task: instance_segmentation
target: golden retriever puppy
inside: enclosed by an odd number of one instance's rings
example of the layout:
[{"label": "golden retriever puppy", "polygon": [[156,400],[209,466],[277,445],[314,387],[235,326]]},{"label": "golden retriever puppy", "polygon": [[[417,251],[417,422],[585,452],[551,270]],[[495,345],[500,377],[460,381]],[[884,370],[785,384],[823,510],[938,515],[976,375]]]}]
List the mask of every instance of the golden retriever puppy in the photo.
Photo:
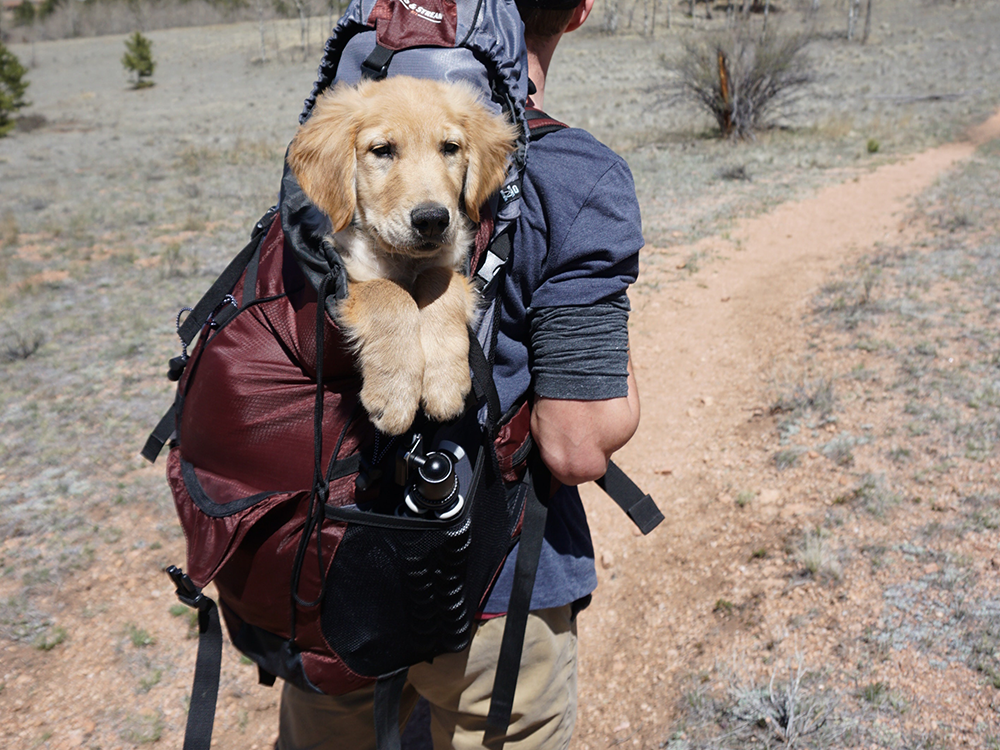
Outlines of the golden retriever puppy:
[{"label": "golden retriever puppy", "polygon": [[490,112],[467,86],[399,76],[376,82],[364,81],[356,86],[339,85],[319,98],[311,116],[300,128],[289,149],[288,162],[307,197],[331,219],[334,243],[346,267],[349,293],[338,307],[337,321],[356,349],[362,380],[361,400],[377,428],[392,435],[407,431],[420,405],[431,419],[445,421],[460,415],[471,386],[468,363],[468,327],[476,318],[476,292],[460,271],[472,244],[481,206],[503,183],[516,132],[504,118]]}]

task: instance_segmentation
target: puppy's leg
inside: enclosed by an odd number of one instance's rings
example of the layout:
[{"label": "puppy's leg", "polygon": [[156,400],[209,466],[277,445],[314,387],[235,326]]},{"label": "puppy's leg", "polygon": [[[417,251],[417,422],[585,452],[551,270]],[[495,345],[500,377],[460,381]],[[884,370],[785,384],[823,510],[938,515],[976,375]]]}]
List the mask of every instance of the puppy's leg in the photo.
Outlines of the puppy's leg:
[{"label": "puppy's leg", "polygon": [[467,278],[447,268],[434,268],[423,273],[417,280],[414,293],[420,312],[420,339],[425,361],[423,378],[422,401],[425,412],[434,420],[444,421],[457,417],[462,413],[466,397],[471,388],[468,358],[468,326],[475,316],[475,297]]},{"label": "puppy's leg", "polygon": [[378,279],[350,284],[347,298],[339,305],[339,318],[356,349],[363,381],[360,397],[374,424],[380,430],[389,434],[401,434],[410,427],[420,403],[424,366],[424,354],[420,344],[420,317],[416,302],[404,288],[389,280]]}]

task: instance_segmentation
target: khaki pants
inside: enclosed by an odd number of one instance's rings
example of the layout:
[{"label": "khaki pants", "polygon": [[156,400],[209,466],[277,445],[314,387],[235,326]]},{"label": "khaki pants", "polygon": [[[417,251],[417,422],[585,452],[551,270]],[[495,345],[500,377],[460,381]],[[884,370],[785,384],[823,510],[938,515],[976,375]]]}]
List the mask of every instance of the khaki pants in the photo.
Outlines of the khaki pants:
[{"label": "khaki pants", "polygon": [[[570,605],[529,613],[519,676],[504,750],[564,750],[568,747],[576,717],[576,627]],[[429,702],[434,750],[472,750],[484,747],[483,739],[505,620],[504,616],[480,622],[469,647],[464,652],[436,657],[433,662],[411,666],[401,702],[401,716],[408,716],[420,695]],[[376,750],[372,709],[374,688],[363,689],[340,697],[310,694],[286,683],[282,694],[278,750]]]}]

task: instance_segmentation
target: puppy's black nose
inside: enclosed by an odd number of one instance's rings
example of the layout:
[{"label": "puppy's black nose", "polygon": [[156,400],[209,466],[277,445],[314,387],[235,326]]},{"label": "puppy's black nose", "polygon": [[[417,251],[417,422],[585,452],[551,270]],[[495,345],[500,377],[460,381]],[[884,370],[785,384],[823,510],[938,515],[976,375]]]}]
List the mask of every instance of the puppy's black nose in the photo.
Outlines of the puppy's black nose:
[{"label": "puppy's black nose", "polygon": [[425,203],[417,206],[411,212],[411,225],[422,237],[431,238],[440,236],[448,226],[450,222],[449,210],[444,206],[436,203]]}]

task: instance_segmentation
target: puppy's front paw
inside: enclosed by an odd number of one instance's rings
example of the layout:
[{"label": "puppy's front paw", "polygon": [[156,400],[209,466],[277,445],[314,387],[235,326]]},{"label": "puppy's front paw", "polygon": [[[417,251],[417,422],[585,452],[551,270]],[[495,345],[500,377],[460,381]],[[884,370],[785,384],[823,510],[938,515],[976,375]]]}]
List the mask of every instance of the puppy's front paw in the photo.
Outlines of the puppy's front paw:
[{"label": "puppy's front paw", "polygon": [[419,277],[416,286],[416,297],[420,312],[420,334],[425,363],[422,388],[422,403],[427,416],[438,421],[447,421],[462,415],[466,397],[472,388],[469,370],[469,326],[475,317],[475,296],[468,280],[449,268],[434,268],[426,271]]},{"label": "puppy's front paw", "polygon": [[360,395],[361,401],[375,427],[385,434],[396,435],[405,433],[411,426],[420,403],[420,375],[405,377],[380,377],[369,373],[365,375]]},{"label": "puppy's front paw", "polygon": [[434,361],[430,358],[426,361],[423,380],[422,404],[427,415],[436,421],[447,421],[460,416],[464,409],[466,398],[471,389],[471,380],[467,357],[461,358],[453,358],[447,361]]},{"label": "puppy's front paw", "polygon": [[362,380],[360,398],[374,425],[383,432],[394,435],[403,433],[411,426],[420,403],[424,364],[424,355],[420,343],[420,327],[419,312],[415,301],[408,292],[396,283],[385,278],[351,284],[347,298],[341,302],[338,313],[342,324],[356,349]]}]

